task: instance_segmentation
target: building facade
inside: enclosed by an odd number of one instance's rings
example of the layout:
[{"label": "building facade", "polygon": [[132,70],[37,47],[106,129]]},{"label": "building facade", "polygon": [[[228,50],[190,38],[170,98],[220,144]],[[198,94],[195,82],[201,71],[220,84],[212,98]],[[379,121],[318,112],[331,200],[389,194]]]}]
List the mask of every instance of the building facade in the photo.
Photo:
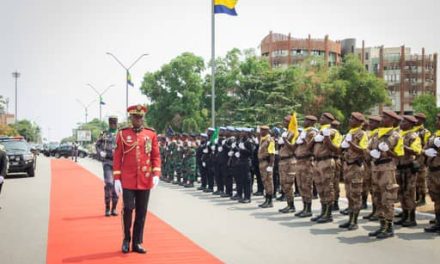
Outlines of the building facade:
[{"label": "building facade", "polygon": [[322,57],[326,64],[326,65],[330,66],[338,64],[341,62],[343,54],[342,52],[346,50],[350,50],[346,44],[349,44],[348,41],[331,41],[327,35],[322,39],[312,39],[310,35],[306,39],[292,38],[290,33],[287,35],[271,32],[265,37],[264,37],[260,44],[261,52],[261,56],[268,58],[270,64],[273,68],[286,67],[300,63],[310,56],[315,56]]},{"label": "building facade", "polygon": [[355,49],[355,52],[367,70],[375,74],[386,81],[389,95],[391,100],[391,106],[384,106],[377,110],[387,109],[395,111],[400,114],[412,114],[414,111],[412,107],[413,100],[420,94],[428,93],[437,96],[437,54],[426,54],[423,48],[420,54],[412,54],[410,48],[404,46],[398,47],[366,47],[363,41],[362,48]]}]

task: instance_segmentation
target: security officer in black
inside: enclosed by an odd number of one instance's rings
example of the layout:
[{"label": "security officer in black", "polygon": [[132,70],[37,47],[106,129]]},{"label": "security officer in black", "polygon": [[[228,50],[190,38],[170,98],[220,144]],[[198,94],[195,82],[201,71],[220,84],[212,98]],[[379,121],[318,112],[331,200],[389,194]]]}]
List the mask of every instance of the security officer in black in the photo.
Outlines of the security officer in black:
[{"label": "security officer in black", "polygon": [[[251,181],[251,173],[250,169],[252,164],[251,160],[253,151],[253,145],[251,141],[250,136],[251,130],[247,128],[243,128],[240,132],[240,140],[238,144],[238,151],[236,151],[234,155],[237,159],[237,169],[236,169],[238,177],[237,178],[240,183],[241,190],[239,194],[240,197],[243,191],[244,197],[238,201],[241,203],[251,203],[251,186],[252,188]],[[239,192],[239,190],[236,191]]]},{"label": "security officer in black", "polygon": [[224,144],[222,144],[222,150],[221,152],[223,156],[222,156],[221,160],[225,162],[225,167],[222,168],[226,170],[224,171],[224,175],[225,193],[220,197],[227,197],[231,198],[233,193],[233,169],[232,158],[233,156],[232,145],[235,141],[235,136],[234,138],[233,134],[235,130],[233,127],[228,127],[226,128],[225,139]]},{"label": "security officer in black", "polygon": [[224,174],[226,173],[227,153],[223,152],[223,146],[226,141],[225,136],[226,127],[220,127],[219,130],[219,137],[216,141],[215,147],[214,160],[215,172],[214,170],[215,176],[215,181],[217,186],[217,190],[212,194],[215,195],[220,195],[220,196],[224,194],[224,178],[225,178]]},{"label": "security officer in black", "polygon": [[207,188],[208,170],[206,162],[207,158],[208,151],[207,142],[208,137],[207,134],[201,134],[201,142],[198,148],[197,149],[196,156],[196,160],[199,170],[201,178],[201,186],[196,190],[200,190],[203,191]]},{"label": "security officer in black", "polygon": [[254,177],[253,177],[255,174],[255,178],[257,182],[257,191],[252,195],[257,196],[263,196],[264,194],[264,186],[262,180],[261,174],[260,173],[258,156],[259,142],[258,136],[256,132],[251,130],[252,132],[252,136],[251,136],[254,152],[253,150],[252,157],[252,162],[251,171],[252,179],[251,177],[252,183],[253,187]]}]

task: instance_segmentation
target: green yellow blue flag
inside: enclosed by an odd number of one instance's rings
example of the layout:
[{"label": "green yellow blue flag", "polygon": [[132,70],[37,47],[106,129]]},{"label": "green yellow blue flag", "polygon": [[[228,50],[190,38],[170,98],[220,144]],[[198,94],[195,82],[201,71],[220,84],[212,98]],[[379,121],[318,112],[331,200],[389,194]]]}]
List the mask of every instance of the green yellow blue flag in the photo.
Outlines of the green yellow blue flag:
[{"label": "green yellow blue flag", "polygon": [[134,87],[134,85],[132,81],[131,75],[127,70],[127,84],[133,87]]},{"label": "green yellow blue flag", "polygon": [[214,13],[217,14],[222,13],[227,14],[233,16],[237,16],[237,14],[235,9],[236,3],[237,5],[238,0],[215,0],[214,3]]}]

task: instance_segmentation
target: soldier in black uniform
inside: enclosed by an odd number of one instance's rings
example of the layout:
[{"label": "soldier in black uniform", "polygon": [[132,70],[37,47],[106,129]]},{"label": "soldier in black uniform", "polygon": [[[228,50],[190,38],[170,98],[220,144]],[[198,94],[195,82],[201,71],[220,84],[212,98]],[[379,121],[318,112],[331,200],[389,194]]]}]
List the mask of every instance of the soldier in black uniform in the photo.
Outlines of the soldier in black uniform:
[{"label": "soldier in black uniform", "polygon": [[251,160],[253,152],[253,146],[250,138],[251,130],[246,128],[243,128],[240,134],[240,140],[238,144],[238,151],[236,151],[234,155],[237,159],[237,169],[238,181],[240,181],[240,186],[244,195],[245,196],[238,201],[241,203],[251,203],[251,192],[252,194],[251,186],[252,188],[251,181],[251,173],[250,169],[252,164]]},{"label": "soldier in black uniform", "polygon": [[201,134],[201,143],[198,148],[197,150],[196,157],[201,177],[201,186],[196,190],[200,190],[203,191],[207,188],[208,170],[206,162],[207,162],[208,146],[207,147],[208,142],[208,138],[207,134]]},{"label": "soldier in black uniform", "polygon": [[233,189],[233,174],[231,164],[232,160],[232,156],[229,155],[230,152],[232,147],[232,143],[235,141],[235,137],[233,135],[233,131],[236,130],[232,127],[227,127],[226,129],[224,142],[222,142],[221,151],[221,156],[220,161],[225,163],[223,164],[223,170],[224,170],[223,174],[224,178],[223,179],[225,186],[225,193],[220,197],[232,197]]},{"label": "soldier in black uniform", "polygon": [[257,182],[257,191],[252,195],[257,196],[263,196],[264,194],[264,186],[262,180],[262,179],[259,168],[258,152],[259,146],[259,141],[257,133],[254,131],[252,131],[252,141],[254,152],[253,150],[252,159],[251,173],[252,175],[252,187],[253,185],[254,179],[254,175]]},{"label": "soldier in black uniform", "polygon": [[[0,146],[0,195],[1,193],[1,192],[4,180],[6,176],[7,170],[7,156],[5,150],[4,152],[4,148],[1,144]],[[1,210],[1,206],[0,208]]]},{"label": "soldier in black uniform", "polygon": [[215,195],[220,195],[220,196],[224,194],[224,175],[226,172],[225,167],[226,163],[224,159],[223,154],[224,154],[222,144],[226,141],[224,137],[226,128],[224,127],[220,127],[219,130],[219,137],[220,138],[216,139],[213,157],[215,180],[217,188],[217,190],[212,194]]},{"label": "soldier in black uniform", "polygon": [[[116,208],[118,201],[118,196],[115,191],[114,187],[113,170],[113,153],[116,146],[116,136],[118,120],[116,116],[111,116],[108,120],[109,128],[107,131],[103,131],[95,146],[96,147],[96,151],[100,158],[102,162],[103,167],[104,179],[105,187],[104,185],[105,211],[105,216],[111,216],[109,215],[117,216]],[[110,202],[112,202],[111,207],[111,211],[110,208]]]}]

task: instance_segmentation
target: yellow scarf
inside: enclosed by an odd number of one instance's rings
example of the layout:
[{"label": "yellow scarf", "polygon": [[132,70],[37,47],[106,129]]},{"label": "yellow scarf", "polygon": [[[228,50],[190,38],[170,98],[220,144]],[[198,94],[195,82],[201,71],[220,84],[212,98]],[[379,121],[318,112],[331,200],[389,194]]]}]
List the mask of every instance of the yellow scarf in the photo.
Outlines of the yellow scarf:
[{"label": "yellow scarf", "polygon": [[[403,156],[404,154],[404,146],[403,137],[399,137],[398,141],[395,147],[394,146],[393,152],[398,156]],[[381,127],[377,129],[378,133],[378,137],[379,139],[393,130],[396,130],[396,128],[392,127]]]},{"label": "yellow scarf", "polygon": [[378,137],[379,139],[390,132],[390,131],[394,129],[393,127],[381,127],[377,129],[378,135]]},{"label": "yellow scarf", "polygon": [[[368,138],[366,133],[364,133],[362,138],[361,139],[359,143],[359,147],[364,150],[367,149],[368,145]],[[349,132],[347,133],[352,135],[361,129],[361,127],[356,127],[358,128],[353,128],[348,131]]]},{"label": "yellow scarf", "polygon": [[275,154],[275,144],[273,140],[270,140],[270,135],[266,135],[266,136],[261,138],[261,142],[268,140],[269,140],[268,151],[269,154]]},{"label": "yellow scarf", "polygon": [[320,127],[320,131],[322,131],[327,128],[330,128],[330,124],[325,124],[327,125],[321,125]]},{"label": "yellow scarf", "polygon": [[435,136],[438,137],[440,136],[440,130],[438,130],[435,132]]},{"label": "yellow scarf", "polygon": [[368,132],[368,137],[371,138],[377,133],[378,129],[379,128],[377,128],[373,130]]},{"label": "yellow scarf", "polygon": [[[415,152],[415,153],[420,154],[422,150],[422,145],[420,137],[417,136],[415,140],[413,141],[409,147],[411,149]],[[415,132],[419,129],[417,127],[413,127],[415,128],[404,131],[400,131],[400,133],[399,133],[402,140],[403,142],[404,137],[409,133]]]}]

